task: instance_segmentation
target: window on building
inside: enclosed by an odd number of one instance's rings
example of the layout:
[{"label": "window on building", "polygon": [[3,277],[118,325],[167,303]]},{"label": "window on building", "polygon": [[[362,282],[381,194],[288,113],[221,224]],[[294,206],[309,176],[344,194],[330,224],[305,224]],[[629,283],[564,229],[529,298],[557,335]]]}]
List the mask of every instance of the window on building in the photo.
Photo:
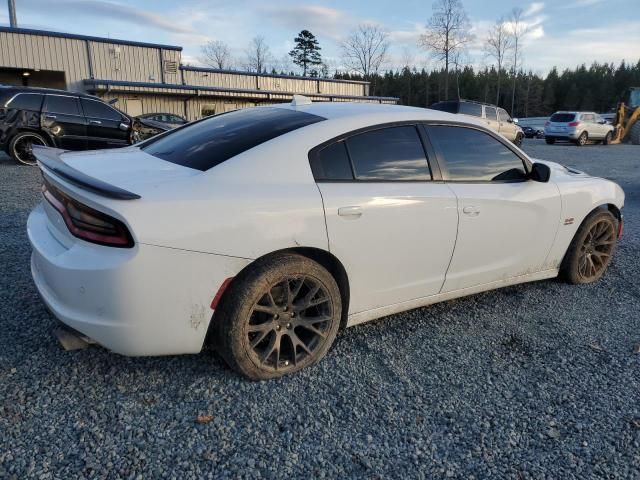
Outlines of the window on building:
[{"label": "window on building", "polygon": [[415,126],[410,125],[396,127],[384,128],[367,132],[350,137],[346,141],[349,153],[353,166],[356,179],[361,180],[403,181],[430,180],[431,176],[423,145]]},{"label": "window on building", "polygon": [[449,180],[458,181],[514,181],[526,179],[526,171],[522,159],[502,143],[490,135],[479,130],[469,128],[449,126],[429,126],[429,136],[439,149],[443,155]]},{"label": "window on building", "polygon": [[80,108],[78,103],[78,99],[75,97],[56,95],[46,95],[45,108],[47,112],[70,115],[81,116]]}]

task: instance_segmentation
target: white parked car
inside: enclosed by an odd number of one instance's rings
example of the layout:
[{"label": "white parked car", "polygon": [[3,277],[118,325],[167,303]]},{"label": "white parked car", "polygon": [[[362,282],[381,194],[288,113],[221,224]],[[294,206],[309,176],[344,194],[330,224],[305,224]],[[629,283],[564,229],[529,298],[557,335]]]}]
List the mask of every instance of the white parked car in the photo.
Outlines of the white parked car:
[{"label": "white parked car", "polygon": [[609,123],[594,112],[572,112],[560,111],[553,114],[545,124],[544,130],[546,143],[553,144],[557,141],[568,141],[574,143],[579,146],[583,146],[590,142],[596,141],[601,143],[607,145],[611,142],[615,129],[613,125]]},{"label": "white parked car", "polygon": [[606,271],[622,228],[623,191],[617,184],[549,162],[535,160],[476,120],[427,109],[374,104],[314,103],[298,98],[291,104],[241,110],[207,118],[124,149],[73,153],[41,147],[33,149],[44,177],[43,200],[30,214],[27,229],[32,248],[32,275],[43,300],[58,319],[113,351],[127,356],[197,353],[210,340],[233,368],[251,378],[269,378],[296,371],[319,360],[329,350],[339,328],[446,300],[514,284],[562,276],[572,283],[591,283]]}]

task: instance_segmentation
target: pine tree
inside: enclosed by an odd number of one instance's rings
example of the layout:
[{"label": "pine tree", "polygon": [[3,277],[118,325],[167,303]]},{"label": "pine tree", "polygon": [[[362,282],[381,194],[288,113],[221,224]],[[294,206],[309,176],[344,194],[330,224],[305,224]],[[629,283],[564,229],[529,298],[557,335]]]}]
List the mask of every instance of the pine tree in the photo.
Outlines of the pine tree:
[{"label": "pine tree", "polygon": [[319,52],[321,48],[315,36],[309,31],[305,29],[300,32],[294,40],[296,44],[293,50],[288,53],[293,58],[293,63],[299,66],[303,69],[303,76],[306,76],[308,72],[315,66],[318,66],[322,64],[321,56]]}]

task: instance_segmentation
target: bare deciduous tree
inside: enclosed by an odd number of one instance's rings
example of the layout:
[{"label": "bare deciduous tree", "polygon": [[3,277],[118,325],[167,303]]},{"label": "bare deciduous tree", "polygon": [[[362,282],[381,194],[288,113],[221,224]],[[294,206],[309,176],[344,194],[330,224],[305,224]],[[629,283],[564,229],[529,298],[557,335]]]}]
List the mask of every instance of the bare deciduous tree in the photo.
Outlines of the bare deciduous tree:
[{"label": "bare deciduous tree", "polygon": [[497,65],[497,81],[496,104],[499,105],[501,82],[501,76],[502,70],[505,66],[507,56],[512,47],[512,39],[508,32],[505,24],[505,20],[501,18],[488,30],[484,45],[486,55],[494,59]]},{"label": "bare deciduous tree", "polygon": [[264,37],[262,36],[256,36],[251,41],[246,51],[247,59],[247,63],[246,67],[248,71],[253,71],[258,73],[262,73],[266,71],[270,62],[272,62],[273,57]]},{"label": "bare deciduous tree", "polygon": [[521,48],[521,43],[524,36],[526,36],[529,31],[529,27],[527,23],[524,19],[524,11],[520,8],[514,8],[511,13],[506,24],[509,35],[513,44],[512,68],[513,76],[512,98],[511,105],[511,115],[514,116],[515,100],[515,95],[517,83],[517,73],[521,65],[521,59],[522,55]]},{"label": "bare deciduous tree", "polygon": [[228,69],[232,68],[232,64],[233,62],[230,50],[228,46],[225,42],[218,40],[210,41],[201,47],[201,56],[200,60],[204,63],[214,68],[221,69]]},{"label": "bare deciduous tree", "polygon": [[449,68],[453,58],[457,56],[473,38],[470,32],[471,26],[468,17],[460,0],[437,0],[433,5],[433,14],[426,27],[426,33],[420,36],[419,45],[429,51],[435,59],[444,63],[445,75],[445,100],[448,99],[449,73]]},{"label": "bare deciduous tree", "polygon": [[388,35],[380,26],[371,24],[361,24],[341,44],[343,61],[347,67],[361,74],[366,78],[373,74],[377,73],[387,59],[389,44],[388,39]]}]

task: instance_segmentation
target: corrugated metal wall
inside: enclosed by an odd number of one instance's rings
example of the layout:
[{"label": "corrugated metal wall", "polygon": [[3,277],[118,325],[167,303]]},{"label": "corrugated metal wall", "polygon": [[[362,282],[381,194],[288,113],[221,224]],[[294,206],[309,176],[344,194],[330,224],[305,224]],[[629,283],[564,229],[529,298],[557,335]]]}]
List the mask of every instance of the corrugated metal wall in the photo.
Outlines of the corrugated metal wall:
[{"label": "corrugated metal wall", "polygon": [[183,74],[184,84],[207,87],[215,87],[238,88],[257,90],[290,92],[302,94],[315,94],[319,93],[326,94],[359,96],[368,95],[368,85],[363,83],[337,82],[325,80],[304,78],[293,78],[277,76],[268,76],[239,72],[232,73],[202,70],[184,69]]},{"label": "corrugated metal wall", "polygon": [[37,69],[43,70],[64,71],[68,90],[83,91],[82,80],[90,77],[86,41],[76,39],[53,37],[38,35],[0,32],[0,66],[14,68]]}]

